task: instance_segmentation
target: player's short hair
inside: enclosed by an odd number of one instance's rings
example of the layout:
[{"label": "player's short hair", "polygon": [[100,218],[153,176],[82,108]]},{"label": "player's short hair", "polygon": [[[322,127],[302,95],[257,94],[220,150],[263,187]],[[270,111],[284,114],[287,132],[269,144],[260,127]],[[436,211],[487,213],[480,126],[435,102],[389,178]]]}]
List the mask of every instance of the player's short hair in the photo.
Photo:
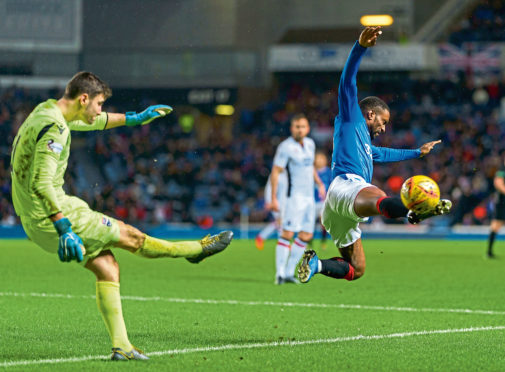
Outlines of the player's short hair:
[{"label": "player's short hair", "polygon": [[308,121],[307,117],[302,113],[297,113],[291,117],[290,123],[292,124],[297,121],[302,119],[306,119]]},{"label": "player's short hair", "polygon": [[68,83],[65,89],[64,98],[69,99],[73,99],[77,98],[81,94],[87,93],[91,99],[99,94],[103,94],[105,99],[109,98],[112,94],[111,88],[97,76],[90,72],[85,71],[81,71],[74,75]]},{"label": "player's short hair", "polygon": [[369,111],[373,111],[375,112],[379,110],[382,111],[390,111],[390,109],[388,105],[381,99],[375,96],[369,96],[360,101],[359,104],[360,108],[363,113],[365,113]]}]

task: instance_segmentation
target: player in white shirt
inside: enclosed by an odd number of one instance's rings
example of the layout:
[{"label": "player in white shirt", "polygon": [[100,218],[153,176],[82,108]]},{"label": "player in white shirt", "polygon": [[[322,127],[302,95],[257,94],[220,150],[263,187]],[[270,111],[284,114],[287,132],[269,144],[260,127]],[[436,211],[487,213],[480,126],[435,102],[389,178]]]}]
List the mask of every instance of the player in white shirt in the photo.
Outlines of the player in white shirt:
[{"label": "player in white shirt", "polygon": [[[255,239],[255,245],[258,250],[264,250],[264,241],[267,239],[277,230],[280,236],[281,219],[282,220],[280,212],[271,211],[274,220],[267,224],[258,234]],[[288,183],[287,176],[287,172],[283,172],[279,174],[278,182],[277,195],[281,211],[287,196],[287,189]],[[271,202],[271,179],[269,175],[264,191],[264,197],[265,209],[270,210]]]},{"label": "player in white shirt", "polygon": [[[282,220],[282,231],[276,247],[276,283],[281,284],[287,282],[298,282],[294,275],[296,265],[301,258],[308,242],[313,238],[315,218],[314,182],[317,183],[320,194],[324,199],[325,189],[314,168],[315,144],[313,140],[307,137],[310,130],[309,122],[303,114],[297,114],[291,118],[291,137],[281,142],[276,151],[271,176],[271,210],[275,212],[281,212]],[[287,198],[282,208],[277,195],[279,175],[286,171],[288,181]],[[297,236],[291,245],[295,232]]]}]

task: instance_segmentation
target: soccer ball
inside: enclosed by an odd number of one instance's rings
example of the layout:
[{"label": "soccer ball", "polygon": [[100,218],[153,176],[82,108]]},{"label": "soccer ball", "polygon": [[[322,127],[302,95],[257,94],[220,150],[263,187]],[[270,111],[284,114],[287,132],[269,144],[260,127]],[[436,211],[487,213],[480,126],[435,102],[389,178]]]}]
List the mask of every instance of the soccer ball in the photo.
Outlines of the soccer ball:
[{"label": "soccer ball", "polygon": [[422,175],[416,175],[406,180],[401,187],[401,199],[406,208],[415,212],[422,213],[433,210],[439,202],[440,198],[440,191],[436,182],[429,177]]}]

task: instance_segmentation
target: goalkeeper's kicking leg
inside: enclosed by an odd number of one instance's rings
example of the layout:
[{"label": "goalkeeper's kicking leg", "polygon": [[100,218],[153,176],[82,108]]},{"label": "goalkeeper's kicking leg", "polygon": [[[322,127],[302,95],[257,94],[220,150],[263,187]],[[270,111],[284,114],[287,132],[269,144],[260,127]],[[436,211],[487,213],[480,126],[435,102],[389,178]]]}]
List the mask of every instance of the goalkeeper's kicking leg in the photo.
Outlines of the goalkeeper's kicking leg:
[{"label": "goalkeeper's kicking leg", "polygon": [[198,263],[207,257],[220,252],[226,248],[230,243],[234,234],[230,231],[224,231],[216,235],[205,237],[199,241],[186,241],[172,242],[155,238],[143,233],[134,227],[118,221],[120,228],[120,239],[118,243],[114,244],[115,246],[126,249],[139,256],[149,258],[172,257],[172,258],[185,257],[190,263]]}]

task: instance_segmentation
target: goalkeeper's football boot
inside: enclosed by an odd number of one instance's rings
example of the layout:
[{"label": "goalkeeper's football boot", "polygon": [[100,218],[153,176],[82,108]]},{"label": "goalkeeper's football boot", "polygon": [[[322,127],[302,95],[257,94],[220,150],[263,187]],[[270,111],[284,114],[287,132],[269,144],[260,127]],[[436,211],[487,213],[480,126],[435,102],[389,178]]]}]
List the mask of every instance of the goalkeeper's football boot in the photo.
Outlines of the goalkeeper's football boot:
[{"label": "goalkeeper's football boot", "polygon": [[120,348],[112,348],[112,353],[111,360],[127,360],[125,361],[134,360],[149,360],[149,358],[140,350],[135,347],[133,347],[133,349],[129,352],[127,352]]},{"label": "goalkeeper's football boot", "polygon": [[452,202],[447,199],[441,199],[437,205],[433,210],[421,213],[410,210],[407,215],[409,223],[413,224],[417,224],[426,219],[431,217],[445,214],[449,213],[452,206]]},{"label": "goalkeeper's football boot", "polygon": [[298,277],[301,283],[307,283],[318,271],[318,264],[319,260],[317,255],[314,250],[308,250],[303,253],[302,261],[298,269]]},{"label": "goalkeeper's football boot", "polygon": [[202,247],[202,253],[194,257],[187,257],[186,259],[190,262],[195,264],[210,256],[220,252],[224,250],[231,242],[233,237],[233,231],[224,231],[212,236],[208,235],[199,241]]}]

